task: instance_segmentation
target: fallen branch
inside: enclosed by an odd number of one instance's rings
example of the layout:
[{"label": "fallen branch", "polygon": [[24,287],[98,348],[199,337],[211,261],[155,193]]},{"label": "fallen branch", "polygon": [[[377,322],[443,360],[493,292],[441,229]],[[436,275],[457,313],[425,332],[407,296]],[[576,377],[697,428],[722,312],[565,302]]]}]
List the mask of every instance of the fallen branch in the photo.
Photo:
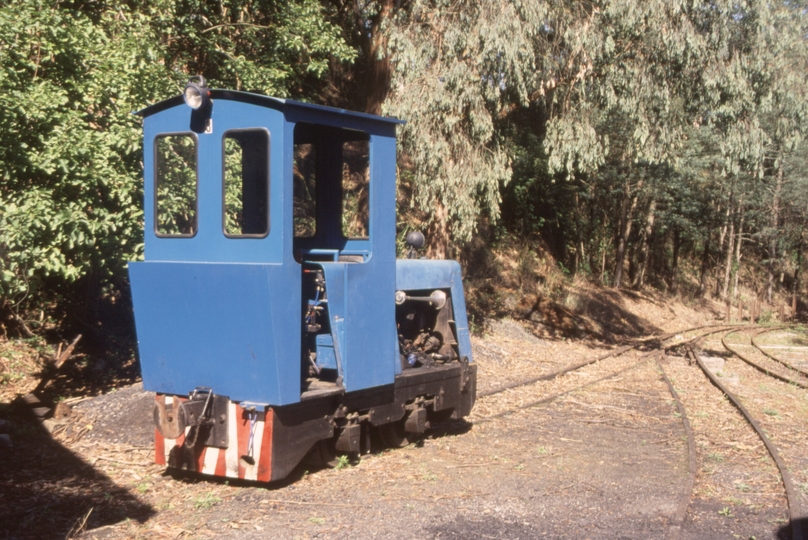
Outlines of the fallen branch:
[{"label": "fallen branch", "polygon": [[13,312],[12,317],[17,324],[18,324],[21,331],[26,338],[31,338],[35,337],[34,333],[32,332],[21,317]]},{"label": "fallen branch", "polygon": [[490,461],[488,462],[476,463],[472,463],[456,465],[446,466],[447,469],[465,468],[470,467],[476,467],[489,465],[496,464],[503,464],[498,461]]},{"label": "fallen branch", "polygon": [[108,461],[119,464],[124,465],[143,467],[146,466],[151,465],[151,463],[136,462],[117,460],[119,459],[110,458],[103,456],[94,456],[95,460],[101,460]]},{"label": "fallen branch", "polygon": [[79,333],[65,350],[64,352],[58,353],[61,349],[61,343],[59,349],[55,358],[55,364],[57,369],[65,362],[69,359],[76,345],[83,336]]},{"label": "fallen branch", "polygon": [[329,506],[334,507],[357,508],[365,508],[365,505],[358,505],[344,504],[334,503],[312,502],[292,501],[288,500],[268,499],[263,499],[259,502],[264,503],[287,504],[299,505],[314,506]]}]

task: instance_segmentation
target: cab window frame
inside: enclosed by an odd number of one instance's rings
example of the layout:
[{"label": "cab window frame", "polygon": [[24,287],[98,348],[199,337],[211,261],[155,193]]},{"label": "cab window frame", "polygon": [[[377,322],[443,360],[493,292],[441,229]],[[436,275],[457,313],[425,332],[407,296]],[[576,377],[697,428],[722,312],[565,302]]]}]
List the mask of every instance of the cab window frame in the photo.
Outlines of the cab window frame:
[{"label": "cab window frame", "polygon": [[[228,129],[222,134],[221,143],[221,163],[222,167],[221,174],[221,207],[222,217],[221,222],[223,235],[229,239],[259,239],[268,237],[271,231],[271,189],[272,183],[271,164],[272,160],[271,155],[271,133],[266,127],[256,126],[254,127],[243,127]],[[266,231],[262,233],[232,234],[228,233],[227,228],[227,202],[226,198],[227,186],[227,178],[226,141],[229,135],[233,133],[244,133],[247,132],[263,132],[266,136],[266,176],[265,180],[266,184]],[[243,198],[242,200],[242,212],[243,210]]]},{"label": "cab window frame", "polygon": [[[200,221],[199,216],[200,177],[199,172],[199,137],[194,131],[179,131],[177,132],[163,132],[156,135],[153,139],[153,147],[152,151],[153,163],[153,227],[155,236],[159,238],[188,239],[193,238],[198,234]],[[188,137],[193,140],[195,157],[194,168],[195,178],[194,201],[193,207],[194,211],[194,228],[192,234],[168,234],[160,232],[160,205],[159,194],[160,188],[159,157],[158,148],[159,140],[171,137]]]}]

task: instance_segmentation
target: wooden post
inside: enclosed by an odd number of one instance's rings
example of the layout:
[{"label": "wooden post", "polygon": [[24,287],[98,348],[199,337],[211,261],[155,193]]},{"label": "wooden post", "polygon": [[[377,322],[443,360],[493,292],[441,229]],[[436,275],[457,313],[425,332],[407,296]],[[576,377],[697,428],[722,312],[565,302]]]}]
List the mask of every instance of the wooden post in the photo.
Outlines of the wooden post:
[{"label": "wooden post", "polygon": [[738,307],[738,314],[737,318],[738,322],[742,322],[743,320],[743,305],[742,301],[739,300]]},{"label": "wooden post", "polygon": [[797,296],[795,292],[792,296],[791,309],[791,317],[792,319],[796,319],[797,309]]},{"label": "wooden post", "polygon": [[730,300],[727,300],[725,306],[725,318],[726,322],[732,322],[730,321],[731,315],[731,305],[729,301]]},{"label": "wooden post", "polygon": [[784,303],[781,302],[779,309],[779,322],[785,322],[785,307]]}]

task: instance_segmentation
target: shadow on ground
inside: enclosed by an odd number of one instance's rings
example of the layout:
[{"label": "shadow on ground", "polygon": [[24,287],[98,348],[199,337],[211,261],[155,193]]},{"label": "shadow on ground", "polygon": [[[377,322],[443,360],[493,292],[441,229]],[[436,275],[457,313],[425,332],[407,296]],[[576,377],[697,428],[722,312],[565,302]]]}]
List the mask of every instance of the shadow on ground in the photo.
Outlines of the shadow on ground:
[{"label": "shadow on ground", "polygon": [[638,337],[661,332],[659,328],[646,319],[632,313],[625,306],[625,297],[645,300],[655,303],[652,299],[632,291],[608,289],[593,290],[581,290],[576,295],[576,311],[586,318],[596,322],[599,332],[605,341],[612,342],[617,341],[616,336],[620,336],[621,339]]},{"label": "shadow on ground", "polygon": [[786,525],[781,526],[777,531],[777,540],[795,540],[808,538],[808,518],[803,517],[795,520]]},{"label": "shadow on ground", "polygon": [[0,449],[0,538],[67,538],[86,520],[85,528],[95,528],[130,519],[142,522],[156,513],[150,505],[142,502],[122,487],[65,448],[52,438],[27,408],[15,404],[0,404],[0,418],[11,422],[13,448]]}]

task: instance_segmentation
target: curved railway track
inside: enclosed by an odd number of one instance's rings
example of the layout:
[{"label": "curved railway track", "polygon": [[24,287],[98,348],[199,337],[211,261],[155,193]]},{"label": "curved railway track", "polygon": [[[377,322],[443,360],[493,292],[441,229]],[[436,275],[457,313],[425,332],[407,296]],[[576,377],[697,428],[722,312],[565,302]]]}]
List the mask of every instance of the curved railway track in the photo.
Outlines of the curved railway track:
[{"label": "curved railway track", "polygon": [[781,327],[764,330],[751,337],[751,342],[762,354],[786,367],[803,375],[808,376],[808,371],[795,366],[792,364],[774,355],[762,348],[762,346],[756,342],[755,338],[762,334],[774,331]]},{"label": "curved railway track", "polygon": [[[669,350],[682,347],[686,348],[712,334],[734,330],[737,325],[704,325],[640,341],[634,344],[622,347],[593,359],[569,366],[548,374],[504,385],[478,394],[478,397],[485,397],[543,381],[548,381],[609,358],[617,357],[650,343],[659,345],[651,351],[642,355],[628,366],[574,388],[547,396],[481,419],[474,423],[487,423],[517,411],[553,401],[571,393],[615,377],[639,366],[650,359],[654,359],[680,414],[687,440],[688,456],[688,474],[687,485],[679,502],[676,511],[669,524],[667,538],[671,540],[678,539],[691,502],[697,474],[697,463],[695,439],[684,405],[660,362],[660,358]],[[677,336],[706,329],[710,329],[684,341],[663,346],[662,342]]]},{"label": "curved railway track", "polygon": [[643,363],[669,350],[685,346],[696,340],[712,334],[724,331],[729,327],[734,327],[738,325],[704,325],[639,341],[633,345],[624,346],[592,359],[566,367],[554,372],[504,385],[487,391],[478,393],[478,398],[483,398],[509,390],[527,386],[535,383],[549,381],[609,358],[615,358],[649,343],[659,343],[683,334],[709,328],[719,328],[702,333],[685,341],[673,343],[669,345],[659,345],[649,352],[642,355],[628,366],[582,385],[513,407],[506,410],[474,421],[475,424],[487,423],[520,410],[526,409],[549,402],[595,384],[612,378],[638,367]]},{"label": "curved railway track", "polygon": [[[767,360],[763,363],[751,359],[749,355],[743,353],[735,346],[730,345],[725,337],[734,332],[730,332],[721,338],[722,345],[729,351],[740,359],[756,369],[769,376],[788,384],[792,384],[801,388],[808,389],[808,375],[797,369],[787,364],[780,362],[797,374],[795,378],[781,373],[782,367],[773,367],[778,365],[770,360]],[[761,349],[754,344],[754,336],[769,330],[765,329],[752,336],[752,344],[759,350]],[[761,353],[771,359],[772,357],[761,350]],[[763,365],[766,363],[770,364],[769,366]],[[776,329],[783,328],[778,326]]]},{"label": "curved railway track", "polygon": [[[697,477],[698,463],[694,434],[683,403],[667,374],[660,359],[670,350],[684,347],[686,353],[701,369],[710,382],[720,390],[741,413],[763,443],[778,468],[787,500],[792,540],[808,540],[808,531],[806,527],[806,514],[802,511],[791,475],[776,447],[765,433],[758,422],[736,397],[709,371],[697,350],[701,342],[710,335],[722,333],[721,342],[727,350],[759,371],[782,382],[808,389],[808,384],[780,374],[751,360],[727,343],[726,337],[741,330],[752,329],[757,331],[756,335],[777,329],[732,325],[706,325],[659,336],[621,347],[601,356],[563,368],[557,371],[504,385],[479,393],[478,397],[483,398],[543,381],[549,381],[604,360],[617,357],[651,344],[652,350],[643,354],[627,366],[581,385],[537,399],[479,419],[473,423],[486,423],[518,411],[553,401],[571,393],[615,377],[635,368],[651,359],[655,362],[680,414],[687,441],[688,463],[688,475],[686,485],[674,515],[669,522],[667,538],[673,540],[679,538],[693,495]],[[663,343],[676,336],[701,330],[699,334],[686,340],[668,344]],[[760,350],[764,355],[802,375],[806,373]],[[760,349],[753,336],[753,345]]]},{"label": "curved railway track", "polygon": [[[483,398],[509,390],[544,381],[549,381],[561,376],[575,371],[603,360],[619,356],[648,344],[658,343],[683,334],[709,328],[721,328],[718,330],[707,332],[704,335],[720,332],[729,327],[737,327],[738,325],[721,324],[723,325],[704,325],[683,330],[679,332],[675,332],[640,340],[633,344],[624,346],[592,359],[563,368],[557,371],[531,378],[506,384],[498,387],[477,393],[477,398]],[[685,341],[662,347],[656,347],[653,352],[660,350],[667,350],[685,345],[689,341]]]},{"label": "curved railway track", "polygon": [[[740,399],[723,384],[717,378],[707,367],[697,349],[704,336],[688,346],[688,354],[698,365],[711,382],[715,386],[725,395],[744,417],[763,443],[779,470],[782,482],[786,495],[788,506],[792,540],[805,540],[808,536],[805,519],[806,515],[801,507],[791,474],[776,446],[767,435],[759,422],[742,403]],[[734,348],[728,345],[726,337],[735,331],[730,331],[721,337],[721,342],[724,347],[740,359],[761,372],[777,380],[805,388],[808,387],[789,378],[773,372],[754,362]],[[765,329],[756,333],[758,334],[775,329]]]}]

